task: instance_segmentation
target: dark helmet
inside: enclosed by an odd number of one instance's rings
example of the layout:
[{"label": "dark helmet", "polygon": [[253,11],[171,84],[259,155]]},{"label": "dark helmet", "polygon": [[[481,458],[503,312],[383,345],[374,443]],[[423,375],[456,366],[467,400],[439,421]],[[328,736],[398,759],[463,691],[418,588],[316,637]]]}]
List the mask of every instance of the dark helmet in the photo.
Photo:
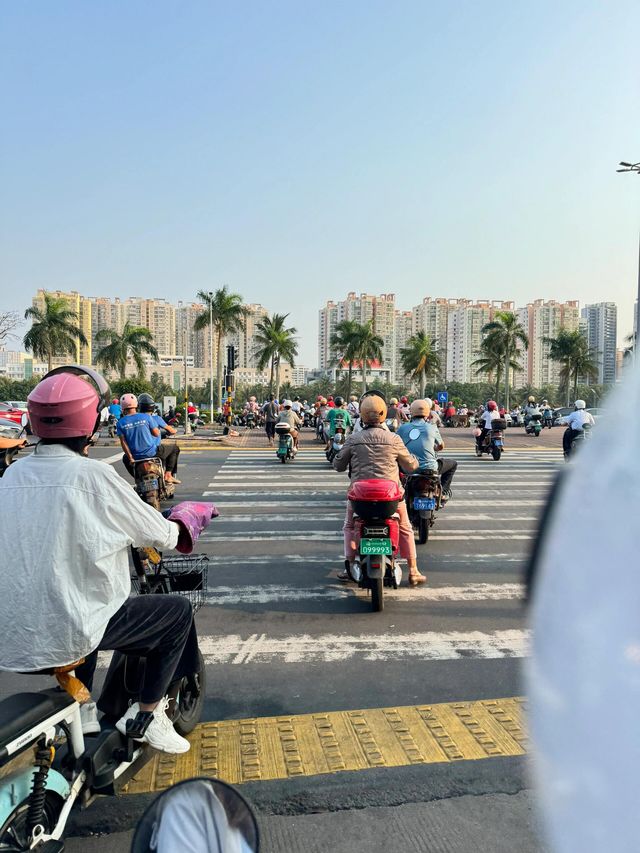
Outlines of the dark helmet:
[{"label": "dark helmet", "polygon": [[344,401],[342,397],[340,396],[336,396],[334,400],[336,407],[340,407],[343,405]]},{"label": "dark helmet", "polygon": [[138,400],[138,410],[141,412],[153,412],[155,409],[155,402],[150,394],[144,393],[139,395]]}]

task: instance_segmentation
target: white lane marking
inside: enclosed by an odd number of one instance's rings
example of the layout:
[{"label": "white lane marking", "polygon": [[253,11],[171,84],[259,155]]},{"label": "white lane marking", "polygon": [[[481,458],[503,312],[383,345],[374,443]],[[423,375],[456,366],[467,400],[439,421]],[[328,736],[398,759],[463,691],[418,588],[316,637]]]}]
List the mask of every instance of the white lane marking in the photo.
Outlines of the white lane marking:
[{"label": "white lane marking", "polygon": [[[219,533],[204,534],[200,537],[201,541],[213,542],[236,541],[252,541],[259,542],[272,541],[285,538],[289,541],[322,541],[330,539],[343,539],[343,534],[342,530],[317,531],[317,530],[307,532],[296,530],[279,530],[277,531],[264,531],[257,533],[229,532],[223,531]],[[445,533],[435,532],[430,533],[429,539],[439,541],[450,540],[454,541],[477,540],[508,540],[513,541],[534,539],[534,535],[529,533],[515,534],[511,529],[505,530],[498,529],[489,531],[476,530],[472,531],[449,531]]]},{"label": "white lane marking", "polygon": [[[314,519],[321,522],[326,521],[339,521],[344,519],[344,511],[340,513],[331,513],[323,512],[318,519],[310,513],[300,514],[290,513],[280,514],[258,513],[242,515],[220,515],[220,522],[216,522],[218,527],[221,522],[236,523],[293,522],[307,522]],[[467,514],[457,515],[447,512],[446,521],[486,521],[533,522],[539,520],[538,516],[522,516],[506,515],[502,513],[494,515],[484,514]]]},{"label": "white lane marking", "polygon": [[[245,556],[216,554],[208,556],[210,566],[225,568],[238,567],[243,568],[248,565],[256,565],[273,567],[273,564],[293,564],[300,568],[307,564],[327,564],[327,571],[336,570],[336,563],[342,567],[344,557],[336,552],[335,556],[300,555],[302,554]],[[489,552],[484,554],[464,554],[448,555],[428,554],[431,560],[446,560],[448,564],[487,563],[505,563],[509,562],[520,563],[527,562],[529,554],[509,554]]]},{"label": "white lane marking", "polygon": [[[306,489],[286,490],[278,489],[276,494],[278,499],[284,496],[300,499],[306,497],[321,497],[326,498],[334,494],[337,502],[344,503],[345,493],[343,489],[339,491]],[[220,498],[253,498],[260,497],[273,504],[274,493],[262,491],[252,491],[216,489],[216,490],[203,492],[203,496],[216,496]],[[504,489],[482,489],[480,490],[466,490],[464,494],[471,497],[479,495],[492,498],[502,496],[505,502],[517,501],[517,497],[504,497]],[[550,490],[546,487],[529,487],[525,490],[528,495],[535,494],[547,495]],[[478,502],[478,505],[487,506],[488,500]],[[216,485],[215,483],[208,484],[210,489]],[[458,504],[458,499],[454,497],[454,502]],[[544,500],[538,503],[545,503]],[[519,485],[518,488],[522,491]]]},{"label": "white lane marking", "polygon": [[199,644],[206,664],[284,663],[340,662],[353,658],[369,661],[399,660],[409,658],[428,660],[446,660],[468,658],[522,658],[528,654],[529,631],[513,629],[487,633],[479,631],[465,632],[419,632],[407,634],[397,633],[348,635],[330,634],[317,636],[301,635],[270,637],[265,634],[254,634],[246,638],[239,635],[200,636]]},{"label": "white lane marking", "polygon": [[107,464],[111,464],[111,465],[120,460],[122,460],[123,455],[122,451],[118,453],[113,455],[99,460]]},{"label": "white lane marking", "polygon": [[[367,592],[351,585],[314,586],[305,588],[300,588],[289,585],[270,584],[261,586],[215,587],[207,592],[207,604],[214,606],[219,606],[243,604],[269,604],[277,602],[298,601],[317,599],[342,600],[357,595],[367,597]],[[457,587],[451,586],[415,588],[403,586],[398,590],[385,589],[384,598],[404,600],[453,601],[520,600],[524,594],[524,585],[516,583],[495,584],[481,583],[469,583]]]},{"label": "white lane marking", "polygon": [[[341,500],[309,500],[303,499],[281,500],[282,495],[278,492],[278,506],[283,507],[291,506],[299,509],[304,508],[312,509],[326,507],[344,506],[347,502],[343,495]],[[233,511],[249,508],[273,508],[272,496],[268,495],[261,501],[225,502],[217,502],[216,505],[219,510]],[[523,500],[515,498],[498,501],[492,501],[490,505],[504,509],[515,507],[525,507],[544,506],[547,502],[543,500]],[[455,509],[459,507],[487,507],[489,502],[458,499],[456,497],[448,507]],[[450,518],[448,514],[450,510],[447,510],[447,518]]]}]

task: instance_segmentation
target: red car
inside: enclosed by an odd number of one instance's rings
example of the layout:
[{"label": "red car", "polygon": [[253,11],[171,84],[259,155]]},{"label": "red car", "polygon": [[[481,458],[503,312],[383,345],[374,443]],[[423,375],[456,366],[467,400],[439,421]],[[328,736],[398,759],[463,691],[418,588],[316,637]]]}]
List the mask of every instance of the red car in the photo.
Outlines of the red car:
[{"label": "red car", "polygon": [[10,402],[0,402],[0,418],[8,419],[19,425],[22,425],[22,416],[26,409],[19,408]]}]

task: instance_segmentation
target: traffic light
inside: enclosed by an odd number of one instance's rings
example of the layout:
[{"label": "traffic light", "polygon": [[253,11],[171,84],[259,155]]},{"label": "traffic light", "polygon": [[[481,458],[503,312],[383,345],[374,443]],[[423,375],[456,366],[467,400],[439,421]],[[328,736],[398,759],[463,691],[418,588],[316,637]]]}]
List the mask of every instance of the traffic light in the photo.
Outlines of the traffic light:
[{"label": "traffic light", "polygon": [[231,374],[235,369],[238,358],[238,350],[236,347],[229,345],[227,348],[227,357],[228,370]]}]

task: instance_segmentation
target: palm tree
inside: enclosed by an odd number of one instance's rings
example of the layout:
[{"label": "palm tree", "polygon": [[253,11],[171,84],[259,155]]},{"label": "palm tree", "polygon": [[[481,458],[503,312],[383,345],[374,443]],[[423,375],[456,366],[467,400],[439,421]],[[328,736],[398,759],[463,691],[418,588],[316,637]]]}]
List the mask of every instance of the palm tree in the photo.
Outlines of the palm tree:
[{"label": "palm tree", "polygon": [[226,285],[209,295],[207,291],[199,290],[196,297],[206,305],[203,312],[197,317],[194,326],[194,330],[202,330],[208,327],[212,320],[216,342],[217,364],[218,405],[221,405],[223,389],[223,357],[222,353],[223,341],[229,334],[241,331],[244,327],[248,310],[242,303],[242,297],[235,293],[229,293]]},{"label": "palm tree", "polygon": [[52,361],[55,356],[70,355],[76,357],[78,343],[84,346],[88,344],[86,337],[77,324],[79,314],[68,307],[67,300],[44,293],[44,311],[37,307],[28,307],[24,313],[25,319],[32,319],[32,326],[23,338],[23,343],[26,349],[30,351],[38,358],[47,360],[49,372],[52,368]]},{"label": "palm tree", "polygon": [[367,376],[369,367],[372,361],[383,361],[382,349],[384,345],[383,339],[374,332],[373,323],[371,320],[364,324],[358,324],[354,332],[354,352],[358,361],[361,363],[363,384],[363,395],[367,389]]},{"label": "palm tree", "polygon": [[[496,341],[489,336],[482,341],[480,349],[477,353],[478,357],[471,365],[476,368],[475,375],[486,375],[490,383],[495,376],[495,390],[494,395],[497,399],[500,394],[500,387],[504,369],[504,358],[502,350],[499,346],[496,346]],[[522,368],[522,364],[517,358],[519,351],[517,350],[511,360],[509,365],[511,371],[516,371]]]},{"label": "palm tree", "polygon": [[96,343],[105,343],[95,356],[95,363],[118,372],[120,380],[124,380],[129,359],[133,361],[136,367],[139,378],[143,378],[145,373],[145,366],[143,354],[147,354],[157,361],[158,357],[158,352],[151,342],[153,337],[151,331],[145,327],[131,325],[126,321],[121,334],[114,329],[102,329],[97,332],[95,337]]},{"label": "palm tree", "polygon": [[497,311],[493,321],[484,325],[482,331],[486,336],[486,346],[500,353],[502,357],[505,389],[505,408],[509,410],[510,374],[513,369],[512,363],[519,350],[519,344],[523,344],[524,348],[528,348],[529,340],[524,328],[513,312],[505,311]]},{"label": "palm tree", "polygon": [[420,397],[424,398],[426,381],[430,377],[434,377],[438,375],[441,369],[440,355],[436,348],[436,340],[432,341],[424,331],[420,331],[407,340],[407,346],[400,349],[400,357],[404,372],[411,375],[412,379],[419,381]]},{"label": "palm tree", "polygon": [[269,395],[272,391],[275,373],[276,391],[275,396],[279,400],[280,388],[280,364],[282,359],[294,367],[298,351],[295,335],[298,330],[294,327],[286,327],[285,323],[290,314],[274,314],[273,316],[263,318],[257,323],[254,338],[256,345],[255,355],[257,359],[257,366],[259,370],[264,370],[269,363],[270,365]]},{"label": "palm tree", "polygon": [[331,337],[330,342],[332,358],[337,367],[348,365],[347,397],[351,396],[353,367],[357,354],[356,349],[358,337],[358,322],[351,320],[344,320],[336,325],[335,330]]},{"label": "palm tree", "polygon": [[543,337],[542,341],[549,346],[549,358],[561,364],[560,379],[561,387],[566,390],[566,401],[569,406],[571,386],[573,382],[574,400],[577,393],[578,377],[584,377],[589,380],[598,378],[598,371],[597,356],[594,350],[589,347],[587,337],[579,330],[569,331],[560,327],[556,338]]}]

